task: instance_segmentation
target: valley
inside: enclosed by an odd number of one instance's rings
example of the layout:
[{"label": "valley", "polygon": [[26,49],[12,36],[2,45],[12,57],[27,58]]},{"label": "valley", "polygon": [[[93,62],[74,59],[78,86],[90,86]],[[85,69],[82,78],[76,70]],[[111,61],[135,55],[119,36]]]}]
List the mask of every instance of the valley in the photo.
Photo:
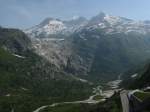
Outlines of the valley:
[{"label": "valley", "polygon": [[[34,112],[42,112],[42,110],[46,109],[44,108],[49,108],[54,107],[52,108],[56,107],[57,109],[57,106],[61,105],[76,104],[97,104],[101,102],[103,102],[107,99],[105,98],[109,98],[113,96],[115,92],[119,91],[120,89],[117,88],[118,87],[119,83],[115,83],[113,86],[113,87],[111,90],[106,90],[102,91],[101,86],[97,86],[96,88],[93,88],[93,92],[92,92],[94,95],[89,96],[89,98],[85,100],[80,101],[66,102],[54,103],[50,105],[48,105],[42,106],[33,111]],[[102,97],[98,99],[94,99],[98,96],[100,96]],[[113,90],[114,87],[115,85],[116,88],[114,89]],[[118,81],[117,79],[116,81]],[[114,80],[113,82],[115,82]]]},{"label": "valley", "polygon": [[[23,30],[11,28],[6,28],[0,27],[0,112],[86,112],[106,112],[121,112],[122,110],[125,112],[129,112],[129,108],[139,110],[147,108],[145,105],[149,105],[149,90],[147,89],[150,85],[150,68],[149,64],[150,54],[150,23],[143,21],[136,21],[122,17],[109,15],[102,12],[90,19],[79,17],[75,19],[68,20],[64,20],[53,18],[47,18],[39,24]],[[136,97],[143,98],[145,99],[141,102],[135,103],[137,99]],[[139,89],[138,93],[134,92]]]}]

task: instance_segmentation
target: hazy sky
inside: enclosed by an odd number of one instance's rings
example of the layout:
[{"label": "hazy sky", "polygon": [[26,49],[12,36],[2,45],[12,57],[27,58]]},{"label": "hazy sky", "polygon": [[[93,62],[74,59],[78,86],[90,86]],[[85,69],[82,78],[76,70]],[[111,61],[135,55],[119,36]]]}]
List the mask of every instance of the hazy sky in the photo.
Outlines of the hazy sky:
[{"label": "hazy sky", "polygon": [[65,19],[70,19],[73,17],[79,16],[83,16],[89,18],[97,14],[102,11],[109,14],[119,16],[121,16],[137,20],[150,20],[150,0],[0,0],[0,26],[11,27],[23,28],[27,28],[37,24],[47,17],[55,17]]}]

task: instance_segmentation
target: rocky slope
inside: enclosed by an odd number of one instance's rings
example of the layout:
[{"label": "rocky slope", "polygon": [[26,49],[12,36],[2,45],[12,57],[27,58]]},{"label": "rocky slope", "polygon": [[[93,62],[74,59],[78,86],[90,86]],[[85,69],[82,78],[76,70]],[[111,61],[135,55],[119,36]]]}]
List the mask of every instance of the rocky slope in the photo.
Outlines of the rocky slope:
[{"label": "rocky slope", "polygon": [[104,80],[108,79],[110,80],[116,78],[118,74],[119,74],[127,70],[131,67],[148,59],[150,55],[150,49],[149,51],[150,43],[150,36],[149,38],[150,30],[150,26],[149,22],[143,21],[136,21],[126,18],[113,16],[101,13],[94,17],[89,20],[83,18],[79,18],[75,20],[66,21],[62,21],[57,19],[47,19],[40,24],[25,31],[32,39],[32,43],[34,47],[36,52],[41,56],[45,57],[48,61],[56,66],[63,71],[89,79],[94,78],[97,80]]}]

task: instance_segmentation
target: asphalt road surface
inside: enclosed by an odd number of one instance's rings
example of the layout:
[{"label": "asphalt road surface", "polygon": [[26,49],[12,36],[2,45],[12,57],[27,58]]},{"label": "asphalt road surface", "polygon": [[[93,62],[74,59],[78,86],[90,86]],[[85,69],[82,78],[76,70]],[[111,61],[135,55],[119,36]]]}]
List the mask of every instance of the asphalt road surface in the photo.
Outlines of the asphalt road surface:
[{"label": "asphalt road surface", "polygon": [[129,104],[129,100],[127,94],[128,96],[128,92],[125,90],[124,90],[120,92],[120,96],[122,104],[123,112],[129,112],[130,108]]}]

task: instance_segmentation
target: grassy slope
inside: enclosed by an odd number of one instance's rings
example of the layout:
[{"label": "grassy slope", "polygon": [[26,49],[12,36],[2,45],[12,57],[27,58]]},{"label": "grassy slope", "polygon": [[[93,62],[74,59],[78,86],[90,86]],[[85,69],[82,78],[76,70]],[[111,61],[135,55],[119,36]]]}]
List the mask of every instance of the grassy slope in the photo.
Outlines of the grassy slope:
[{"label": "grassy slope", "polygon": [[63,104],[65,105],[60,105],[56,107],[50,107],[43,110],[40,112],[89,112],[87,111],[92,110],[93,106],[94,105],[86,104]]},{"label": "grassy slope", "polygon": [[97,104],[72,104],[74,105],[70,104],[61,105],[54,107],[50,108],[52,107],[50,107],[43,110],[40,112],[120,112],[122,111],[121,104],[119,96],[119,94],[114,95],[112,98],[109,99],[105,102],[104,102]]},{"label": "grassy slope", "polygon": [[[85,83],[85,84],[78,81],[71,80],[70,76],[67,75],[62,72],[58,71],[56,67],[32,52],[31,50],[26,49],[26,44],[22,46],[20,45],[25,44],[20,40],[24,40],[27,38],[22,32],[20,35],[20,31],[16,30],[6,29],[1,29],[0,32],[0,39],[3,40],[0,46],[0,112],[10,112],[12,108],[17,112],[30,112],[39,107],[43,105],[50,104],[54,102],[75,100],[87,98],[91,92],[91,86],[90,86]],[[11,52],[14,52],[20,55],[27,57],[23,59],[13,56]],[[3,48],[9,48],[8,50],[4,50]],[[56,76],[54,77],[52,79],[52,76]]]},{"label": "grassy slope", "polygon": [[[143,64],[143,63],[132,69],[125,73],[125,74],[123,78],[125,79],[122,83],[121,85],[126,88],[134,89],[138,88],[142,88],[145,87],[150,86],[150,67],[149,60],[147,61]],[[136,73],[138,74],[137,77],[133,78],[131,78],[131,75],[135,74]]]},{"label": "grassy slope", "polygon": [[141,100],[144,101],[146,99],[150,98],[150,92],[136,92],[133,94]]},{"label": "grassy slope", "polygon": [[[16,112],[23,111],[21,112],[26,112],[26,108],[29,112],[29,110],[33,110],[38,105],[59,101],[65,101],[78,99],[83,98],[87,98],[89,94],[91,91],[88,85],[75,81],[56,80],[50,79],[44,79],[44,77],[49,77],[43,73],[47,72],[43,68],[35,67],[35,62],[40,59],[33,55],[25,59],[18,58],[5,51],[2,49],[0,49],[0,91],[0,110],[4,111],[5,112],[5,109],[9,109],[11,106],[16,109],[15,110]],[[5,96],[10,93],[10,96]],[[22,88],[26,88],[27,90],[22,89]],[[46,66],[45,64],[46,68],[48,65]]]}]

